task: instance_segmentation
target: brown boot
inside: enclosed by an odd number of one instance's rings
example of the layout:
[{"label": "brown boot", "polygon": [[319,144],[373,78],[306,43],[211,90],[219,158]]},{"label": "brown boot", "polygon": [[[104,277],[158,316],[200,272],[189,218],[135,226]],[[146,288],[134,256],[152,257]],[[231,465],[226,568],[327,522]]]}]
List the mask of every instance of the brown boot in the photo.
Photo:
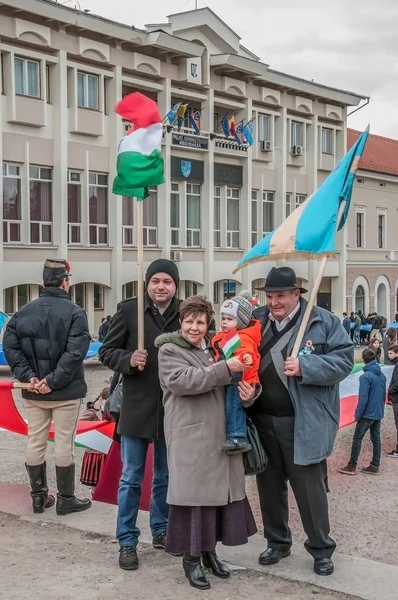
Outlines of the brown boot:
[{"label": "brown boot", "polygon": [[348,475],[356,475],[356,467],[352,466],[349,462],[346,466],[339,469],[340,473]]},{"label": "brown boot", "polygon": [[373,465],[369,465],[368,467],[364,468],[361,469],[362,472],[367,474],[378,475],[379,473],[379,467],[377,467]]}]

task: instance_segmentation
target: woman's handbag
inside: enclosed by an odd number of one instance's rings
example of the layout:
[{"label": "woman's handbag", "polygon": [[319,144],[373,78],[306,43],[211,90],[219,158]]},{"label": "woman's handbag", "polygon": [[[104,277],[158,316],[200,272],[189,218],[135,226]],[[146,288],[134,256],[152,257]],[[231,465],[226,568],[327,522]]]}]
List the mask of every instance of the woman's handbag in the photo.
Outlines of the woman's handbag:
[{"label": "woman's handbag", "polygon": [[120,375],[119,380],[114,389],[110,395],[106,403],[106,408],[108,413],[112,416],[112,420],[118,421],[120,413],[121,405],[123,397],[123,377],[124,376]]},{"label": "woman's handbag", "polygon": [[264,471],[267,463],[267,458],[256,428],[250,418],[247,416],[247,437],[248,441],[252,447],[251,450],[243,454],[243,458],[245,470],[245,475],[251,476],[258,475]]}]

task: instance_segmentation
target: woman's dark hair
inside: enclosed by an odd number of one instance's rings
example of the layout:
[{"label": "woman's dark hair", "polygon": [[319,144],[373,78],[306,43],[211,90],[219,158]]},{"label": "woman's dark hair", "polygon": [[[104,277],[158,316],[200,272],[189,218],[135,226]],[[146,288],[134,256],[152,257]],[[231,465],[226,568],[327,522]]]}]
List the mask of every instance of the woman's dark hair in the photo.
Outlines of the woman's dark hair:
[{"label": "woman's dark hair", "polygon": [[397,338],[397,329],[391,327],[387,330],[386,335],[388,338],[393,340]]},{"label": "woman's dark hair", "polygon": [[196,317],[201,314],[205,314],[206,318],[207,324],[210,325],[214,314],[212,304],[202,296],[198,295],[188,297],[188,298],[181,303],[180,308],[180,318],[181,322],[185,320],[188,316]]}]

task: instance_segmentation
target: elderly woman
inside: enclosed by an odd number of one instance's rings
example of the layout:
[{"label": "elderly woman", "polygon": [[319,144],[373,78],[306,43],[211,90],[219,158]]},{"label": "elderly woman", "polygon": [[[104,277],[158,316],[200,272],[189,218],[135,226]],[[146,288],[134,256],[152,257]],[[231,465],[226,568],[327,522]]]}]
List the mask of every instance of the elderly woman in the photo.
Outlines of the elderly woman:
[{"label": "elderly woman", "polygon": [[[201,565],[210,569],[215,576],[225,579],[231,576],[228,567],[218,557],[215,550],[217,542],[232,546],[245,544],[256,531],[256,526],[245,492],[245,480],[242,454],[228,455],[222,451],[226,430],[225,407],[225,386],[230,383],[232,373],[246,369],[235,356],[224,362],[215,362],[209,338],[208,329],[213,316],[212,304],[200,296],[193,296],[181,303],[180,310],[181,331],[162,335],[155,342],[160,349],[158,357],[160,382],[163,390],[163,401],[165,410],[164,425],[168,456],[169,475],[168,498],[170,508],[165,550],[172,554],[183,554],[183,567],[190,584],[197,589],[208,589],[211,585]],[[252,404],[256,390],[249,384],[241,382],[239,386],[240,397],[245,406]]]}]

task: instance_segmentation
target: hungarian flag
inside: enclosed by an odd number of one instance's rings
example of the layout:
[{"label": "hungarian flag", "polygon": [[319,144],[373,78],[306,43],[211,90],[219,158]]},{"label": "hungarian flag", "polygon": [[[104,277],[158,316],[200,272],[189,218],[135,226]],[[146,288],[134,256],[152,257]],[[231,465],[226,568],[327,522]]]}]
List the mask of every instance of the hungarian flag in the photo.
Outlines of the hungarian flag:
[{"label": "hungarian flag", "polygon": [[227,361],[233,354],[241,345],[241,341],[237,332],[233,331],[225,336],[223,340],[221,341],[219,345]]},{"label": "hungarian flag", "polygon": [[119,144],[117,162],[117,175],[113,184],[113,192],[118,195],[135,197],[141,200],[145,199],[149,194],[149,188],[164,183],[164,165],[161,153],[161,146],[163,131],[162,121],[156,102],[139,92],[135,92],[124,97],[114,109],[122,118],[132,122],[132,126]]}]

